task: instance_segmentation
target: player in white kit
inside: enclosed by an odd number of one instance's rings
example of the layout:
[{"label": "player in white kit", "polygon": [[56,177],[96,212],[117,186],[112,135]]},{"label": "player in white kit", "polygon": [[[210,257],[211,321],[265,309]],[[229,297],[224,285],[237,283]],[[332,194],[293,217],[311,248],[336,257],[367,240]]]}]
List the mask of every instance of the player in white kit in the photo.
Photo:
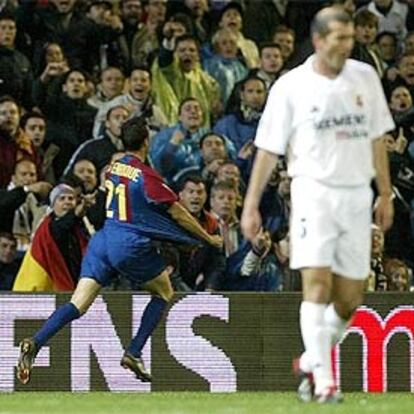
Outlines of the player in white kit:
[{"label": "player in white kit", "polygon": [[304,401],[316,400],[321,403],[340,402],[342,398],[335,386],[331,364],[331,348],[341,339],[355,310],[362,302],[364,282],[369,273],[370,264],[372,201],[371,181],[375,175],[379,195],[376,201],[375,222],[385,231],[392,225],[393,206],[387,154],[382,136],[395,127],[386,102],[379,78],[372,67],[348,58],[353,47],[354,29],[352,19],[340,6],[322,9],[316,16],[312,25],[312,39],[316,52],[302,65],[282,76],[272,88],[254,140],[258,149],[244,205],[241,224],[245,237],[252,241],[261,228],[261,219],[258,208],[261,197],[279,155],[286,155],[288,159],[288,172],[292,179],[292,210],[290,231],[291,243],[291,267],[301,270],[303,285],[303,299],[300,310],[300,327],[305,350],[298,362],[297,371],[300,375],[299,398]]}]

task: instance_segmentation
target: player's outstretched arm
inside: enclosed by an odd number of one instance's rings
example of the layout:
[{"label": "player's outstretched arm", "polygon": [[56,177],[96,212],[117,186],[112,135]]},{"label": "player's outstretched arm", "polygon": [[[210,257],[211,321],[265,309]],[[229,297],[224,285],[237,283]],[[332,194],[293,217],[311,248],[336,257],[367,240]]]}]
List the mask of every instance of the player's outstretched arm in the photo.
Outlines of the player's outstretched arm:
[{"label": "player's outstretched arm", "polygon": [[222,247],[222,239],[220,236],[208,234],[194,217],[178,202],[174,202],[167,211],[176,222],[182,227],[200,239],[205,241],[215,247],[220,248]]},{"label": "player's outstretched arm", "polygon": [[392,197],[392,188],[390,176],[388,154],[386,148],[384,138],[380,138],[373,141],[373,147],[374,165],[376,172],[376,182],[379,194],[375,207],[375,220],[377,225],[384,231],[388,230],[392,226],[394,211]]},{"label": "player's outstretched arm", "polygon": [[243,233],[246,239],[253,241],[256,237],[261,228],[261,219],[259,211],[259,206],[261,198],[272,173],[272,171],[276,165],[278,159],[277,155],[261,149],[258,149],[255,159],[244,203],[241,221],[241,225]]}]

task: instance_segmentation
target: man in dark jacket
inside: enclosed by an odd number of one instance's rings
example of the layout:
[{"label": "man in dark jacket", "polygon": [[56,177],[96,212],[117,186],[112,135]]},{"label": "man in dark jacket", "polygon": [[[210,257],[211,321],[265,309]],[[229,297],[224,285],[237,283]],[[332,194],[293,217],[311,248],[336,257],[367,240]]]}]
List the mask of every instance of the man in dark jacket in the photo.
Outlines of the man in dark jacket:
[{"label": "man in dark jacket", "polygon": [[[217,281],[222,279],[226,261],[223,251],[208,245],[202,247],[184,251],[179,251],[176,247],[171,249],[175,251],[178,262],[176,269],[178,274],[176,279],[172,276],[173,284],[178,281],[175,286],[177,290],[211,290],[217,283]],[[219,234],[219,229],[217,220],[208,212],[204,208],[207,198],[206,185],[200,177],[194,175],[185,177],[179,184],[177,188],[180,202],[200,223],[209,234]]]},{"label": "man in dark jacket", "polygon": [[81,70],[71,70],[64,75],[63,85],[57,78],[49,83],[51,84],[45,84],[39,81],[36,99],[37,103],[43,111],[49,121],[47,133],[47,138],[59,147],[60,151],[54,161],[54,165],[56,177],[60,176],[73,154],[82,143],[89,139],[92,134],[93,124],[97,110],[88,104],[86,97],[87,91],[86,76]]},{"label": "man in dark jacket", "polygon": [[123,145],[120,138],[122,126],[130,116],[130,112],[125,106],[119,105],[120,106],[115,106],[108,111],[106,120],[104,133],[97,139],[91,139],[83,143],[73,155],[68,164],[65,170],[65,174],[72,170],[73,167],[78,160],[85,159],[90,161],[94,164],[96,169],[99,174],[103,167],[109,163],[113,154],[120,151],[123,151]]},{"label": "man in dark jacket", "polygon": [[238,153],[245,145],[255,137],[256,131],[263,109],[266,99],[267,91],[265,82],[260,77],[249,77],[241,82],[239,90],[239,95],[236,100],[234,107],[229,110],[228,114],[219,119],[215,125],[213,131],[226,137],[233,143]]},{"label": "man in dark jacket", "polygon": [[358,12],[355,17],[355,44],[351,54],[351,57],[355,59],[369,64],[375,68],[380,77],[382,77],[384,69],[378,50],[374,48],[375,43],[375,39],[378,32],[378,16],[365,9]]}]

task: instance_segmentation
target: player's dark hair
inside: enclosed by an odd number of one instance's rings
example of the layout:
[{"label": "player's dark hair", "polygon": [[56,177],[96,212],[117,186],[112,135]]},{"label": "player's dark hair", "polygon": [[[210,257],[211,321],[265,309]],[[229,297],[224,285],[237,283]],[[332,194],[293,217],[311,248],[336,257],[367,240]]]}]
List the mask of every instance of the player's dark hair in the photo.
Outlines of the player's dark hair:
[{"label": "player's dark hair", "polygon": [[312,22],[311,27],[311,34],[317,34],[323,37],[327,36],[330,32],[330,26],[329,28],[331,22],[339,22],[344,24],[348,24],[353,22],[352,16],[341,6],[332,6],[321,10],[316,14]]},{"label": "player's dark hair", "polygon": [[142,147],[145,142],[149,137],[149,132],[146,120],[142,117],[134,117],[124,123],[121,129],[121,139],[124,145],[125,151],[139,151]]},{"label": "player's dark hair", "polygon": [[206,188],[206,184],[202,177],[198,175],[194,174],[187,174],[189,175],[184,175],[184,177],[179,180],[175,187],[176,192],[181,192],[185,188],[186,184],[190,182],[196,184],[203,184]]}]

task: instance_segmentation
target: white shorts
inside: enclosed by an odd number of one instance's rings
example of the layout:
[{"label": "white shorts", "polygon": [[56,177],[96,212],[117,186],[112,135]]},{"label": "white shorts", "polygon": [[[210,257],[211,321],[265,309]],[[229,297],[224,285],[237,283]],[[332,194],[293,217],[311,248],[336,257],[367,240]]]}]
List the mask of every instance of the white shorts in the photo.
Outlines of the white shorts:
[{"label": "white shorts", "polygon": [[355,280],[363,280],[368,276],[370,269],[371,239],[372,205],[372,191],[369,186],[353,187],[329,187],[311,179],[301,177],[293,179],[291,191],[292,208],[290,228],[290,241],[291,245],[290,258],[290,266],[294,269],[310,267],[329,267],[333,273]]}]

